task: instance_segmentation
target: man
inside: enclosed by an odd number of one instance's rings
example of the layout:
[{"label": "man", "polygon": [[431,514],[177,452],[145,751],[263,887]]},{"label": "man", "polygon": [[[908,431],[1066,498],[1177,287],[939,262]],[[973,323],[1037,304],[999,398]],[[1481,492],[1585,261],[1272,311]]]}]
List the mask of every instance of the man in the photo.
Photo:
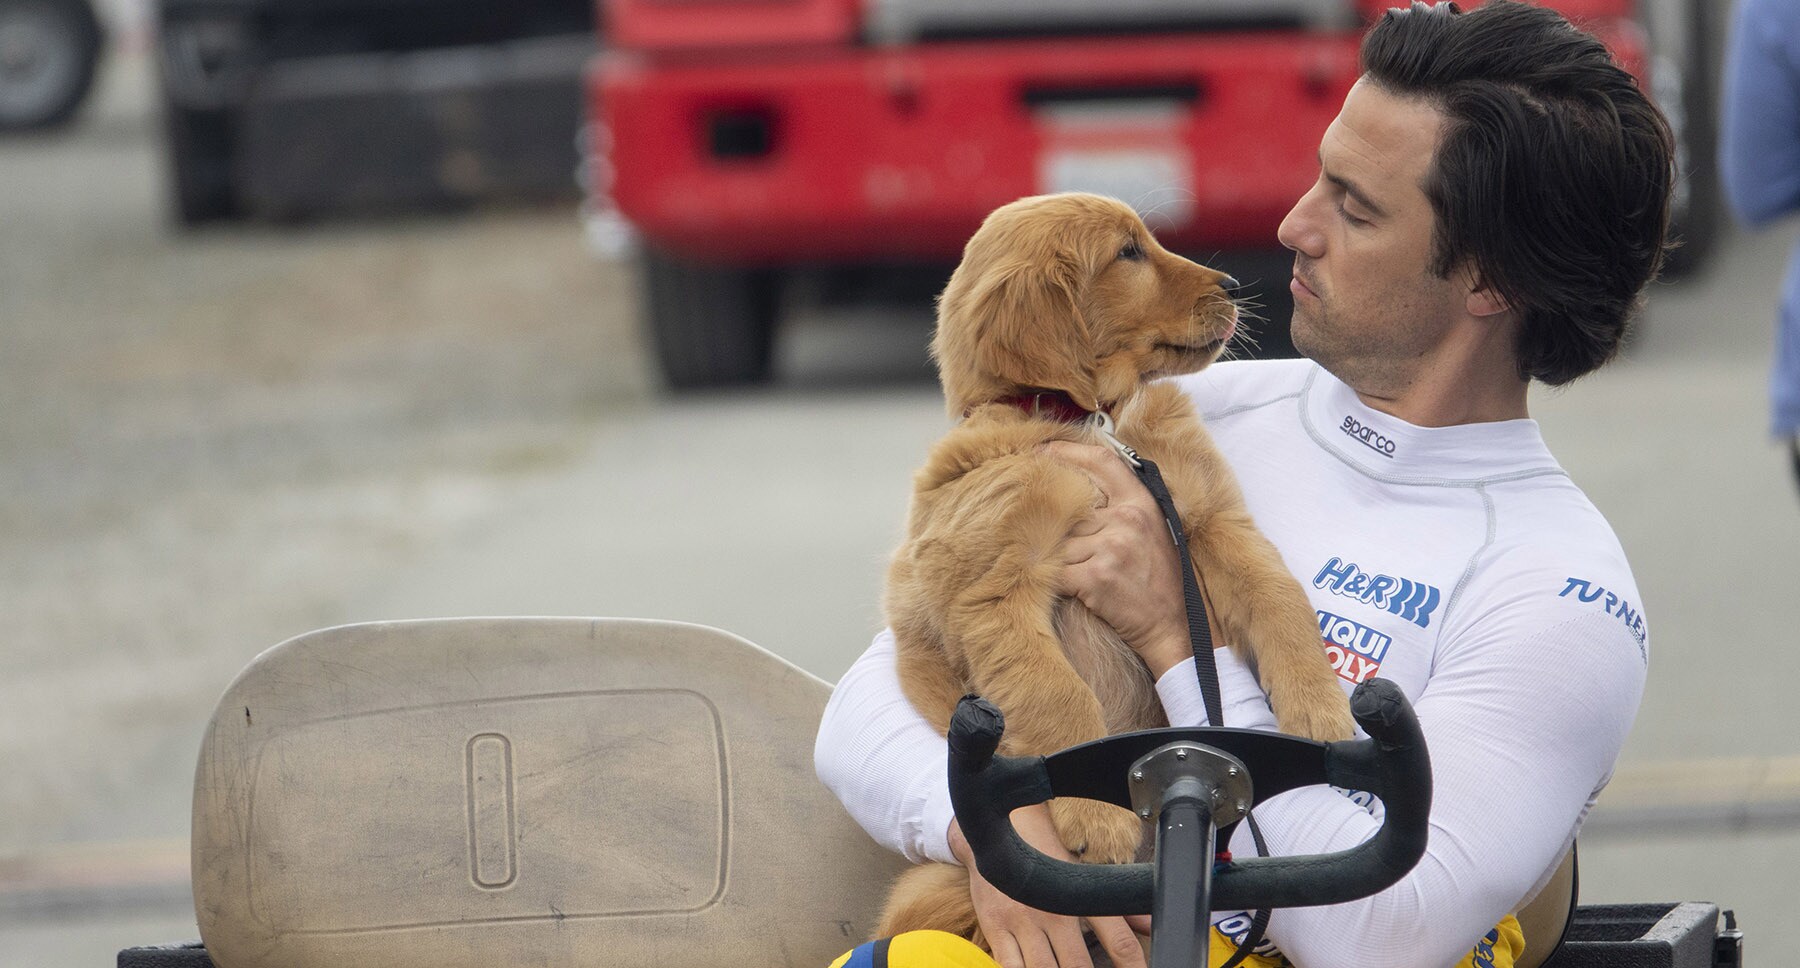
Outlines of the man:
[{"label": "man", "polygon": [[[1432,753],[1435,792],[1430,843],[1421,863],[1397,885],[1359,903],[1275,911],[1262,964],[1420,966],[1507,963],[1518,953],[1511,913],[1547,882],[1610,773],[1641,698],[1648,644],[1647,624],[1626,559],[1608,525],[1550,456],[1526,407],[1529,380],[1561,386],[1610,360],[1662,258],[1672,175],[1672,141],[1664,119],[1598,43],[1549,10],[1498,0],[1464,15],[1449,4],[1390,11],[1364,41],[1363,74],[1320,143],[1320,178],[1283,221],[1278,237],[1294,254],[1292,340],[1308,360],[1223,364],[1181,379],[1241,482],[1252,513],[1311,595],[1326,650],[1348,689],[1378,672],[1412,697]],[[840,682],[820,728],[817,771],[872,836],[916,860],[969,861],[947,800],[943,742],[906,703],[893,670],[892,637],[885,632]],[[1206,719],[1192,667],[1173,552],[1147,496],[1109,451],[1068,445],[1060,456],[1090,471],[1109,503],[1066,540],[1066,589],[1117,628],[1154,672],[1171,723],[1190,726]],[[1273,798],[1257,809],[1272,854],[1344,850],[1373,834],[1381,807],[1357,792],[1311,787]],[[997,961],[1006,966],[1088,965],[1077,921],[1021,908],[970,871],[971,890]],[[1252,674],[1223,650],[1218,652],[1226,725],[1272,728],[1273,718]],[[1093,932],[1118,964],[1142,964],[1122,919],[1093,919]],[[1034,844],[1057,849],[1042,810],[1017,819]],[[1247,917],[1219,913],[1215,950],[1244,935]],[[1256,853],[1242,824],[1232,852]]]},{"label": "man", "polygon": [[[1721,171],[1727,199],[1742,223],[1761,228],[1800,208],[1800,7],[1777,0],[1745,0],[1736,9],[1725,78],[1720,146]],[[1778,314],[1770,382],[1771,432],[1787,447],[1796,485],[1800,485],[1800,248],[1791,257]]]}]

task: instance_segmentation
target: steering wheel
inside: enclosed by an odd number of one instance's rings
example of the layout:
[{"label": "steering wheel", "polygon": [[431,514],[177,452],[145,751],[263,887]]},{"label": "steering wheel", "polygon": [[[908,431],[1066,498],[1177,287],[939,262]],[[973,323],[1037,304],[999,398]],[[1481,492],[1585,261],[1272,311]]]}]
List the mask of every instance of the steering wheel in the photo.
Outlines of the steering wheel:
[{"label": "steering wheel", "polygon": [[[1431,790],[1429,754],[1412,707],[1396,684],[1374,678],[1358,686],[1351,696],[1351,714],[1370,738],[1323,743],[1262,731],[1226,728],[1167,728],[1116,735],[1043,757],[997,757],[1005,719],[994,705],[974,695],[961,700],[948,730],[950,792],[956,815],[983,877],[1012,898],[1040,910],[1076,917],[1153,913],[1153,967],[1204,964],[1212,906],[1248,909],[1336,904],[1373,894],[1395,883],[1417,863],[1426,846]],[[1385,807],[1384,823],[1372,838],[1350,849],[1326,854],[1245,859],[1214,866],[1216,837],[1264,799],[1295,788],[1322,782],[1378,795]],[[1071,863],[1046,856],[1021,839],[1009,820],[1011,811],[1057,797],[1084,797],[1133,809],[1158,828],[1153,863],[1109,865]]]}]

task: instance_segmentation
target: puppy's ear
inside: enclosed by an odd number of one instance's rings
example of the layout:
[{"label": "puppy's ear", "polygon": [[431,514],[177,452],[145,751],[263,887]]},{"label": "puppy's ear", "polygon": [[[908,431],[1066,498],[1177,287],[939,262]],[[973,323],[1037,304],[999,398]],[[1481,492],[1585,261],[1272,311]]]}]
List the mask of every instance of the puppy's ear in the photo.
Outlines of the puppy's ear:
[{"label": "puppy's ear", "polygon": [[1017,387],[1039,387],[1062,390],[1084,409],[1099,409],[1094,382],[1091,334],[1076,301],[1085,273],[1072,259],[1052,257],[1037,261],[1016,258],[991,267],[972,280],[955,307],[946,300],[940,326],[940,341],[952,335],[943,331],[950,324],[968,328],[967,339],[959,341],[959,352],[967,353],[980,374]]}]

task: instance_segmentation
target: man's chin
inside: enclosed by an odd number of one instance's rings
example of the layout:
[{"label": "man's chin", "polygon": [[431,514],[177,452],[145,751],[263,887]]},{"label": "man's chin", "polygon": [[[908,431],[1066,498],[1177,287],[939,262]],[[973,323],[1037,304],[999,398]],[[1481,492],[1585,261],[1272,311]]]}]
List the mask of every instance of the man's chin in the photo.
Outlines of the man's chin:
[{"label": "man's chin", "polygon": [[1316,358],[1313,353],[1318,349],[1317,330],[1310,313],[1304,313],[1297,307],[1291,318],[1289,334],[1289,340],[1299,355],[1308,358]]},{"label": "man's chin", "polygon": [[1334,340],[1330,332],[1317,324],[1316,320],[1309,319],[1296,314],[1290,325],[1289,340],[1298,356],[1315,362],[1329,372],[1337,373],[1336,364],[1355,354],[1339,340]]}]

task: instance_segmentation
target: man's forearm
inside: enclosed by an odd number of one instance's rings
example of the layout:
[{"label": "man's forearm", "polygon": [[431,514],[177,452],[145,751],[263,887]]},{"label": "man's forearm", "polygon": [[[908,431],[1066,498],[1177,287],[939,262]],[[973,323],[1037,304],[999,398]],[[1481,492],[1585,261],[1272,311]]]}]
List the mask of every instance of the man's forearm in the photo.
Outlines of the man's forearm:
[{"label": "man's forearm", "polygon": [[[1642,685],[1642,664],[1635,645],[1605,613],[1539,628],[1528,622],[1501,625],[1465,647],[1448,650],[1427,688],[1411,698],[1430,747],[1434,790],[1427,855],[1400,883],[1372,897],[1340,905],[1276,911],[1267,934],[1297,964],[1305,966],[1350,962],[1428,968],[1454,963],[1480,935],[1516,906],[1566,848],[1586,802],[1610,768],[1625,737]],[[1317,854],[1350,848],[1371,837],[1382,822],[1365,797],[1316,785],[1288,792],[1258,805],[1256,813],[1273,855]],[[1174,669],[1158,686],[1173,721],[1183,708],[1198,707],[1197,691]],[[1255,707],[1225,685],[1227,726],[1251,726]],[[1221,682],[1240,682],[1241,665],[1220,652]],[[1246,825],[1241,825],[1230,847],[1241,855],[1254,855]]]},{"label": "man's forearm", "polygon": [[1174,667],[1192,658],[1192,646],[1185,633],[1170,633],[1160,637],[1155,641],[1140,645],[1134,644],[1134,648],[1149,668],[1154,678],[1159,680]]},{"label": "man's forearm", "polygon": [[884,631],[836,685],[823,717],[815,745],[815,771],[872,839],[916,862],[931,860],[956,863],[945,836],[953,815],[947,789],[947,755],[944,740],[906,699],[897,675],[892,635]]},{"label": "man's forearm", "polygon": [[[1258,682],[1247,666],[1229,649],[1219,648],[1214,651],[1225,723],[1219,725],[1241,728],[1275,729],[1275,719]],[[1180,660],[1158,673],[1156,687],[1170,724],[1176,726],[1198,726],[1213,725],[1208,720],[1190,646]]]}]

